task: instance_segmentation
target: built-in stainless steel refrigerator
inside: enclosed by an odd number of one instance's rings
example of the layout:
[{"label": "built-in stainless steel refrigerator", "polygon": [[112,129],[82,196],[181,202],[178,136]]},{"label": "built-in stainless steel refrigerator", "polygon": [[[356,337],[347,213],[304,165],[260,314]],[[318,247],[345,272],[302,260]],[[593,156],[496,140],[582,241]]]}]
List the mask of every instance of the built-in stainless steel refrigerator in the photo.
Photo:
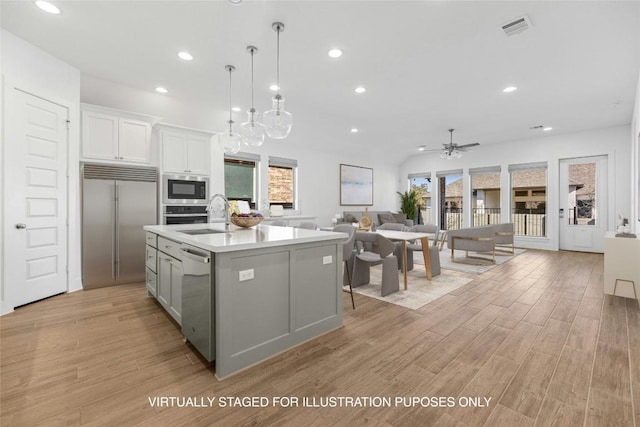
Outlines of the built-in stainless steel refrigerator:
[{"label": "built-in stainless steel refrigerator", "polygon": [[157,168],[127,167],[84,163],[82,167],[82,271],[84,289],[88,289],[135,282],[145,282],[145,247],[146,241],[143,225],[157,224]]}]

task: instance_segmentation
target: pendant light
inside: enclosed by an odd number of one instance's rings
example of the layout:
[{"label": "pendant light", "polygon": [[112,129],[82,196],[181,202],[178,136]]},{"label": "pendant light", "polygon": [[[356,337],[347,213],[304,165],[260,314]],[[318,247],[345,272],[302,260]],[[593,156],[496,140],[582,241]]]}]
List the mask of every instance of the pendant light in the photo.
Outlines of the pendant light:
[{"label": "pendant light", "polygon": [[218,134],[219,143],[225,153],[237,153],[240,149],[242,140],[242,136],[235,132],[233,132],[232,126],[234,122],[232,119],[231,94],[231,75],[235,68],[233,65],[226,65],[225,70],[229,72],[229,111],[228,130],[222,133]]},{"label": "pendant light", "polygon": [[263,118],[266,133],[270,138],[277,139],[285,139],[289,134],[292,127],[292,114],[288,112],[284,109],[284,99],[280,93],[279,68],[279,44],[280,34],[284,29],[284,24],[280,22],[274,22],[271,27],[277,32],[277,71],[276,75],[277,79],[277,93],[272,99],[272,109],[264,113]]},{"label": "pendant light", "polygon": [[240,126],[240,133],[242,134],[245,145],[253,147],[258,147],[263,144],[265,136],[265,128],[263,124],[259,122],[256,111],[254,107],[254,69],[253,58],[258,49],[254,46],[248,46],[247,49],[251,56],[251,107],[248,111],[248,116],[247,121],[242,123]]}]

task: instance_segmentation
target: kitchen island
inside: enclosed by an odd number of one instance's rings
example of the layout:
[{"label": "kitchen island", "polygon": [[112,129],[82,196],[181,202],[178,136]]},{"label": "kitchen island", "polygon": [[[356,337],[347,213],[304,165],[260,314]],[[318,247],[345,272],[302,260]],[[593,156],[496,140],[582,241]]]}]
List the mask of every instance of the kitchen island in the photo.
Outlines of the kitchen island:
[{"label": "kitchen island", "polygon": [[223,224],[145,225],[147,240],[147,289],[181,326],[183,334],[208,361],[215,360],[215,373],[218,378],[222,378],[342,325],[342,241],[345,236],[340,233],[271,226],[262,224],[246,229],[231,225],[227,231]]}]

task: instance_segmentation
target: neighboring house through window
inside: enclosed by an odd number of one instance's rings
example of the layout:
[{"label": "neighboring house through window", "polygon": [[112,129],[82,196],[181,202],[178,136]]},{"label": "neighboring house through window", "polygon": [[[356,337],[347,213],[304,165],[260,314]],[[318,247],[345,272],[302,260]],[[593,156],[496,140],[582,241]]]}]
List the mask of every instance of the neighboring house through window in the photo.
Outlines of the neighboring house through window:
[{"label": "neighboring house through window", "polygon": [[281,205],[286,209],[296,209],[296,187],[297,161],[295,160],[277,157],[269,157],[269,170],[268,197],[270,205]]},{"label": "neighboring house through window", "polygon": [[539,237],[546,237],[547,167],[547,162],[539,163],[509,165],[509,170],[511,178],[511,196],[512,218],[514,225],[514,231],[516,235]]},{"label": "neighboring house through window", "polygon": [[501,195],[500,188],[501,170],[500,166],[491,167],[473,168],[469,169],[472,195],[471,210],[472,208],[471,225],[476,226],[501,223],[501,213],[500,209],[501,203]]}]

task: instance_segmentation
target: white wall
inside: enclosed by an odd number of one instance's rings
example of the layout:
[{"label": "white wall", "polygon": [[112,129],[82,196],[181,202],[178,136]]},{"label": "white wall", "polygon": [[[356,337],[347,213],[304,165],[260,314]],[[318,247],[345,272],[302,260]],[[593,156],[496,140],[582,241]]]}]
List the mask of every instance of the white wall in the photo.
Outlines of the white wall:
[{"label": "white wall", "polygon": [[[502,172],[501,184],[503,189],[508,189],[508,164],[514,164],[536,162],[548,162],[547,210],[548,214],[547,238],[516,238],[516,244],[523,247],[557,250],[559,246],[559,225],[558,221],[559,197],[558,181],[560,159],[588,156],[608,155],[608,204],[608,228],[613,231],[617,214],[621,212],[628,214],[631,210],[630,194],[632,190],[630,157],[631,153],[629,141],[630,126],[621,126],[572,134],[553,135],[501,144],[482,145],[471,152],[465,153],[461,159],[448,161],[439,158],[438,154],[428,155],[417,155],[405,161],[400,167],[401,189],[406,188],[406,177],[411,173],[431,172],[431,176],[435,177],[437,171],[463,168],[463,178],[468,187],[469,180],[468,169],[478,167],[501,166]],[[502,203],[503,211],[508,211],[509,205]],[[467,227],[470,215],[464,215]],[[502,195],[508,195],[510,191],[502,191]]]},{"label": "white wall", "polygon": [[[319,226],[330,225],[332,217],[337,213],[355,208],[339,206],[339,164],[343,163],[374,168],[374,205],[370,210],[396,210],[398,205],[396,191],[398,183],[397,165],[386,162],[383,154],[376,157],[368,153],[364,154],[350,150],[345,140],[345,149],[340,152],[331,152],[323,149],[323,135],[320,130],[315,137],[318,150],[312,150],[299,147],[295,131],[286,140],[271,140],[267,138],[262,147],[242,150],[261,155],[262,173],[260,179],[261,194],[266,196],[268,189],[267,174],[268,156],[274,156],[294,159],[298,161],[298,197],[302,214],[317,216]],[[207,106],[184,102],[169,96],[142,91],[100,79],[83,75],[81,81],[81,98],[83,102],[162,117],[162,122],[209,131],[220,130],[224,128],[227,113],[213,110]],[[217,192],[224,193],[223,152],[215,142],[214,136],[211,195]],[[157,138],[152,142],[157,145]],[[238,121],[240,116],[236,115]]]},{"label": "white wall", "polygon": [[[68,240],[69,244],[68,259],[69,272],[68,291],[81,290],[81,280],[79,207],[74,201],[79,199],[79,171],[70,165],[78,164],[79,142],[79,124],[80,72],[76,69],[8,32],[2,29],[0,35],[1,39],[3,94],[14,87],[41,97],[69,108],[70,121],[68,156],[70,174],[68,184],[68,194],[70,202],[68,211],[69,223]],[[0,291],[2,298],[0,311],[3,314],[14,309],[11,300],[12,287],[21,285],[7,279],[2,269],[2,285]],[[4,157],[5,142],[16,140],[7,138],[5,132],[10,132],[10,124],[5,123],[3,114],[2,144]],[[2,98],[3,112],[11,107]],[[3,220],[2,241],[4,247],[5,241],[4,234],[6,225]],[[3,183],[7,179],[2,169]],[[3,218],[5,205],[3,196]],[[0,258],[4,259],[4,251]]]},{"label": "white wall", "polygon": [[631,128],[631,167],[633,172],[631,201],[632,203],[632,210],[630,218],[630,223],[632,228],[632,232],[640,233],[640,72],[637,86],[635,104]]}]

